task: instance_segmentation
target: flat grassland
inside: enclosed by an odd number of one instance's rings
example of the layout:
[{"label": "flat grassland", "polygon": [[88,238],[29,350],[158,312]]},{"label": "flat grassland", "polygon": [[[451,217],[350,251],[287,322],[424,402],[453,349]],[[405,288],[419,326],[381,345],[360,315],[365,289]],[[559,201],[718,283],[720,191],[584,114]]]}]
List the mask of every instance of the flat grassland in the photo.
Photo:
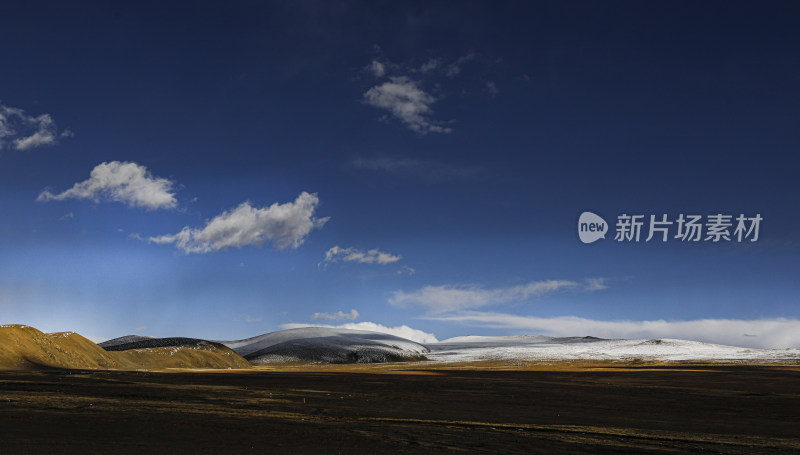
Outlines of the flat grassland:
[{"label": "flat grassland", "polygon": [[60,370],[12,372],[0,370],[0,452],[5,453],[347,453],[692,453],[800,453],[800,367],[792,365],[561,362],[514,365],[506,362],[447,364],[424,362],[371,365],[288,365],[241,370],[139,371]]}]

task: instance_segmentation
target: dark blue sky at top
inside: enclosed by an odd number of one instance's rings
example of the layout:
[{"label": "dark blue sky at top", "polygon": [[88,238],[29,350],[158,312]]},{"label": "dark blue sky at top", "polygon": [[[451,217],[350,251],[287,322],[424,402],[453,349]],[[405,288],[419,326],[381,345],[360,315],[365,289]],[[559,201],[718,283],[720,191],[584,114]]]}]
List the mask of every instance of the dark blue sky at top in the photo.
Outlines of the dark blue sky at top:
[{"label": "dark blue sky at top", "polygon": [[[388,326],[406,325],[444,337],[469,333],[508,333],[511,329],[430,319],[453,314],[388,303],[398,291],[410,294],[429,286],[475,290],[501,290],[537,281],[603,279],[605,289],[560,291],[467,308],[476,311],[540,317],[576,316],[593,320],[658,320],[798,318],[800,186],[797,179],[800,111],[800,9],[791,2],[350,2],[115,3],[11,2],[0,13],[0,103],[33,115],[50,114],[60,128],[75,133],[55,145],[26,150],[0,149],[0,204],[6,219],[0,226],[0,320],[111,337],[141,329],[144,334],[239,338],[277,329],[283,323],[332,322],[309,319],[313,313],[358,310],[360,319]],[[296,249],[245,246],[202,254],[185,254],[172,247],[139,240],[197,226],[246,200],[258,208],[294,200],[303,190],[320,196],[316,216],[331,218]],[[763,215],[758,243],[621,243],[608,239],[589,245],[579,243],[575,226],[578,215],[589,209],[613,223],[620,213]],[[87,178],[95,165],[116,160],[136,162],[157,176],[175,181],[177,210],[146,210],[108,201],[75,200],[35,202],[41,190],[62,191]],[[364,100],[364,93],[394,76],[407,76],[434,99],[428,119],[451,128],[453,132],[420,134]],[[332,246],[385,250],[403,258],[392,264],[320,263]],[[377,78],[366,69],[373,60],[387,64],[387,75]],[[356,166],[357,160],[395,163],[391,170]],[[432,59],[440,61],[437,72],[413,72]],[[458,74],[444,74],[445,66],[458,64]]]}]

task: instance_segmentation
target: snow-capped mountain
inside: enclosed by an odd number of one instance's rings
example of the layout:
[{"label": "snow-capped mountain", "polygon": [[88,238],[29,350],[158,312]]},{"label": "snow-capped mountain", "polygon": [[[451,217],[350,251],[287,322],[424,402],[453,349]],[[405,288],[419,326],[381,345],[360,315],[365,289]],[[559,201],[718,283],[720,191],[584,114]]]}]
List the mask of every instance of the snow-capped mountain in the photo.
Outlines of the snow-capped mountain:
[{"label": "snow-capped mountain", "polygon": [[274,332],[246,339],[233,341],[218,341],[255,364],[295,360],[337,363],[366,363],[411,360],[423,360],[429,351],[427,347],[409,340],[384,333],[336,328],[308,327]]}]

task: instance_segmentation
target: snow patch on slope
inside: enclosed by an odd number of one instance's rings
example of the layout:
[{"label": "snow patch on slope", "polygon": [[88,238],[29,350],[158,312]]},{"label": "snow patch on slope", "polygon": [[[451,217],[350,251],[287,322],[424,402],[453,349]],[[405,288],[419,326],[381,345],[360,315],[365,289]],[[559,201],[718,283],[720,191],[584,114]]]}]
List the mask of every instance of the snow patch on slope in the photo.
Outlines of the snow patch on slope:
[{"label": "snow patch on slope", "polygon": [[753,349],[674,339],[627,340],[621,339],[602,339],[591,337],[550,337],[534,335],[534,336],[489,337],[472,336],[451,338],[438,343],[429,344],[431,352],[427,357],[431,360],[451,362],[463,362],[489,360],[515,360],[526,361],[549,360],[629,360],[634,359],[676,361],[738,361],[771,362],[777,361],[794,362],[800,361],[800,349],[795,348],[783,349]]}]

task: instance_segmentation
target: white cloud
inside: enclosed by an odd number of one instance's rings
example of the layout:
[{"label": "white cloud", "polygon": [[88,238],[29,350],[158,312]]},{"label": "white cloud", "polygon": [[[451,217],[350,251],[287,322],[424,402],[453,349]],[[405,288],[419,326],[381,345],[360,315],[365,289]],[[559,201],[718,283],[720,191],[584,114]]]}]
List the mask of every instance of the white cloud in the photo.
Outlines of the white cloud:
[{"label": "white cloud", "polygon": [[372,60],[372,62],[367,66],[367,70],[371,72],[374,76],[378,78],[383,77],[386,73],[386,68],[384,64],[376,60]]},{"label": "white cloud", "polygon": [[354,247],[342,248],[338,246],[334,246],[327,251],[324,260],[320,265],[325,265],[340,261],[384,265],[396,262],[400,260],[401,256],[380,251],[377,249],[372,249],[365,252]]},{"label": "white cloud", "polygon": [[764,348],[777,348],[800,347],[800,320],[783,318],[750,320],[730,319],[703,319],[684,321],[650,320],[646,321],[604,321],[588,319],[572,316],[545,318],[491,312],[465,311],[457,314],[438,316],[426,316],[421,319],[466,323],[488,328],[522,330],[532,333],[554,336],[593,336],[603,338],[645,339],[660,338],[671,338],[692,340],[736,346]]},{"label": "white cloud", "polygon": [[245,322],[250,323],[262,322],[262,318],[256,317],[252,317],[249,315],[244,315]]},{"label": "white cloud", "polygon": [[43,146],[57,144],[59,137],[70,137],[74,134],[68,129],[59,134],[55,122],[49,114],[44,114],[37,116],[29,116],[24,110],[10,107],[0,104],[0,150],[4,147],[7,141],[11,139],[14,149],[24,151]]},{"label": "white cloud", "polygon": [[432,113],[431,105],[435,102],[436,98],[422,90],[416,82],[404,76],[391,77],[389,81],[371,88],[363,94],[366,103],[372,106],[389,111],[392,115],[413,131],[423,134],[430,132],[451,133],[450,127],[444,127],[428,118]]},{"label": "white cloud", "polygon": [[174,208],[177,204],[173,190],[174,182],[164,178],[153,177],[146,167],[133,162],[125,162],[113,161],[99,164],[91,172],[89,179],[74,184],[73,187],[59,194],[54,194],[47,190],[42,191],[36,200],[41,202],[53,200],[78,199],[89,199],[97,201],[103,198],[125,203],[132,207],[143,207],[149,210],[158,209]]},{"label": "white cloud", "polygon": [[280,250],[290,247],[295,248],[299,247],[313,229],[322,227],[330,218],[315,218],[314,213],[319,202],[317,195],[303,192],[294,201],[281,204],[276,203],[264,208],[254,208],[246,201],[233,210],[224,212],[212,219],[201,229],[186,227],[176,234],[148,238],[149,242],[160,244],[173,243],[186,253],[207,253],[233,247],[239,248],[249,245],[260,246],[266,242],[270,243]]},{"label": "white cloud", "polygon": [[148,326],[144,325],[143,326],[137,327],[135,330],[135,331],[140,332],[144,331],[148,329]]},{"label": "white cloud", "polygon": [[298,324],[294,323],[284,324],[280,326],[283,329],[291,329],[309,327],[323,327],[370,331],[389,334],[410,340],[422,344],[439,342],[434,334],[411,328],[405,325],[394,327],[389,327],[379,324],[371,322],[360,322],[358,323],[348,323],[336,326],[331,325],[313,324]]},{"label": "white cloud", "polygon": [[344,319],[353,320],[357,319],[359,315],[358,311],[352,308],[350,313],[344,313],[340,310],[336,313],[333,314],[316,312],[312,315],[311,319],[319,319],[340,320]]},{"label": "white cloud", "polygon": [[34,119],[34,121],[37,125],[37,129],[32,135],[14,140],[14,145],[17,150],[26,150],[46,145],[52,145],[56,143],[57,136],[56,133],[56,129],[51,117],[47,113]]},{"label": "white cloud", "polygon": [[431,313],[441,313],[517,301],[522,301],[532,297],[536,297],[564,289],[574,289],[579,287],[578,282],[563,280],[549,280],[533,282],[507,288],[491,289],[484,289],[473,285],[457,286],[448,285],[436,286],[427,286],[419,290],[409,293],[401,291],[395,291],[388,302],[393,305],[403,307],[414,305],[419,305],[427,308]]}]

